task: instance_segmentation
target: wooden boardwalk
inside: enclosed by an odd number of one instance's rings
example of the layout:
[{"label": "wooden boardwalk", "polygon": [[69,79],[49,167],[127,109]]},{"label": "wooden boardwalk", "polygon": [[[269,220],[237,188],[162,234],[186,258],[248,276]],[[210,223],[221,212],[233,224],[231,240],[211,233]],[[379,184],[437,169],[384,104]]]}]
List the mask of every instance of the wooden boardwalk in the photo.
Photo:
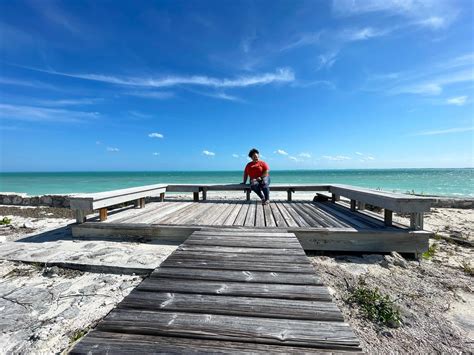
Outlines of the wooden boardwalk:
[{"label": "wooden boardwalk", "polygon": [[[170,257],[134,290],[102,321],[72,349],[71,354],[112,353],[228,353],[232,352],[279,353],[360,352],[359,342],[350,328],[343,320],[341,312],[332,301],[327,289],[316,274],[297,239],[293,233],[257,230],[219,229],[207,229],[194,232]],[[239,216],[241,208],[237,213],[230,207],[223,209],[222,214]],[[257,204],[248,204],[245,219],[251,206],[257,209]]]},{"label": "wooden boardwalk", "polygon": [[168,201],[148,204],[144,209],[128,209],[115,214],[111,214],[105,223],[119,223],[128,224],[139,223],[144,224],[210,226],[268,227],[277,228],[346,228],[394,230],[398,227],[386,227],[382,217],[368,211],[359,211],[355,213],[341,203],[302,201],[273,200],[269,205],[262,205],[260,201],[244,201],[240,200],[228,201],[213,201],[197,202],[185,201]]}]

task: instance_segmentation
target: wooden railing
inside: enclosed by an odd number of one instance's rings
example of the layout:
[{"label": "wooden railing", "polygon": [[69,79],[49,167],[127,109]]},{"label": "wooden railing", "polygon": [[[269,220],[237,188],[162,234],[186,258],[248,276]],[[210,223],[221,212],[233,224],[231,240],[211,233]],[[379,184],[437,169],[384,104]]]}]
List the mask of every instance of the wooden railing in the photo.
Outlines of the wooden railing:
[{"label": "wooden railing", "polygon": [[[364,210],[367,204],[384,209],[384,220],[387,227],[392,225],[393,212],[410,213],[410,228],[416,230],[423,229],[423,213],[429,211],[434,199],[397,193],[386,192],[356,187],[348,185],[332,184],[315,184],[311,185],[295,184],[270,185],[271,191],[287,192],[287,199],[291,202],[293,192],[323,192],[330,193],[334,203],[338,201],[341,196],[350,200],[350,208],[354,213],[357,209]],[[192,192],[194,201],[199,201],[199,194],[202,193],[202,200],[207,200],[207,191],[242,191],[246,193],[246,199],[250,201],[251,186],[247,184],[170,184],[166,185],[151,185],[134,188],[117,190],[94,194],[76,195],[71,198],[71,209],[76,210],[76,218],[78,223],[83,223],[85,219],[85,213],[99,208],[101,220],[106,220],[108,207],[121,203],[136,200],[136,207],[144,207],[144,197],[159,196],[162,202],[166,192]]]}]

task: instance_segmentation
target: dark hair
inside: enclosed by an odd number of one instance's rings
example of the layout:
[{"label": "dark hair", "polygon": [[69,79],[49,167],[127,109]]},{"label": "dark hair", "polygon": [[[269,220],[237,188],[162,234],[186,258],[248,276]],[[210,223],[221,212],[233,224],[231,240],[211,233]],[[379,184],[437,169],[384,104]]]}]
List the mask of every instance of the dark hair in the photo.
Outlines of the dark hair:
[{"label": "dark hair", "polygon": [[254,148],[250,150],[248,154],[248,155],[251,159],[252,157],[255,153],[259,154],[259,151],[256,149]]}]

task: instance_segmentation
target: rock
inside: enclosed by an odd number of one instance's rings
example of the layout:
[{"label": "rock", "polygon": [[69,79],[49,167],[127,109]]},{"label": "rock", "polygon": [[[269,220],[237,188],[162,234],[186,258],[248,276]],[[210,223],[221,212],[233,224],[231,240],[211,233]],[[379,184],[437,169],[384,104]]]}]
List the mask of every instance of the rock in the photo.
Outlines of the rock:
[{"label": "rock", "polygon": [[[395,252],[391,252],[391,254],[385,256],[385,259],[388,264],[390,264],[401,267],[405,269],[408,268],[409,264],[408,263],[399,253]],[[381,265],[388,268],[390,266],[384,263]]]},{"label": "rock", "polygon": [[49,267],[45,268],[42,274],[45,277],[54,277],[58,276],[60,271],[59,267],[55,266],[51,267]]},{"label": "rock", "polygon": [[28,221],[24,223],[23,222],[22,228],[34,229],[35,228],[34,224]]}]

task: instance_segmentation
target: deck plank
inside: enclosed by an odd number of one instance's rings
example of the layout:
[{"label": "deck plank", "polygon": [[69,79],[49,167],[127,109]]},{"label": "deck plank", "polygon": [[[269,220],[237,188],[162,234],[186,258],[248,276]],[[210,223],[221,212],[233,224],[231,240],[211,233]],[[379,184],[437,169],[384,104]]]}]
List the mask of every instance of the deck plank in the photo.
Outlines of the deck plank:
[{"label": "deck plank", "polygon": [[286,225],[289,227],[298,227],[298,224],[286,208],[283,204],[282,201],[274,201],[273,204],[275,204],[278,208],[285,221]]},{"label": "deck plank", "polygon": [[244,226],[249,227],[253,227],[255,226],[256,208],[256,201],[252,201],[249,206],[246,217],[244,222]]},{"label": "deck plank", "polygon": [[251,204],[251,202],[243,202],[242,207],[239,212],[234,222],[234,226],[243,226],[245,222],[247,214]]}]

